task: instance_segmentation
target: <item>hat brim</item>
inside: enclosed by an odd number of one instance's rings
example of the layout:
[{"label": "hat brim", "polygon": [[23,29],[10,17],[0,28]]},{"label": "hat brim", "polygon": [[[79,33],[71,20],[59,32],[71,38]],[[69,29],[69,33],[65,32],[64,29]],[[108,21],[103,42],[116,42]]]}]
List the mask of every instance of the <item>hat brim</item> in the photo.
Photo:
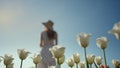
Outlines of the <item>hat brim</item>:
[{"label": "hat brim", "polygon": [[53,27],[53,23],[51,24],[48,22],[44,22],[42,23],[45,27],[49,28]]},{"label": "hat brim", "polygon": [[48,24],[44,22],[42,24],[45,26]]}]

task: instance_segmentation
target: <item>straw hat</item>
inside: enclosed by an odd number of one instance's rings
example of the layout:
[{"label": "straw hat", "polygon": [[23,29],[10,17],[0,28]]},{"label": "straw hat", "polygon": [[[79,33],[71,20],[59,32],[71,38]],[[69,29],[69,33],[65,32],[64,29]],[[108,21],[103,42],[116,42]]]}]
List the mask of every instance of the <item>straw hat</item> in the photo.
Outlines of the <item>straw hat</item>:
[{"label": "straw hat", "polygon": [[50,20],[49,20],[46,22],[42,23],[45,27],[49,29],[53,29],[53,27],[54,23]]}]

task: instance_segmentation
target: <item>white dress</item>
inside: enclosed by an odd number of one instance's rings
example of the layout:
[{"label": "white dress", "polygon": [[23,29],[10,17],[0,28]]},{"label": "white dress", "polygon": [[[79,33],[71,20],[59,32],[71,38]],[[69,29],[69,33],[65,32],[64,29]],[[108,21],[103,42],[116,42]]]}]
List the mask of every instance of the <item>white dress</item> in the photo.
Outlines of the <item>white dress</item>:
[{"label": "white dress", "polygon": [[42,41],[44,42],[44,45],[40,53],[42,57],[42,59],[40,63],[38,64],[38,68],[48,68],[50,66],[56,66],[56,63],[54,58],[51,57],[53,57],[50,51],[49,52],[49,48],[51,48],[54,44],[53,40],[49,40],[46,32],[44,32],[46,31],[42,32],[42,37],[43,37]]}]

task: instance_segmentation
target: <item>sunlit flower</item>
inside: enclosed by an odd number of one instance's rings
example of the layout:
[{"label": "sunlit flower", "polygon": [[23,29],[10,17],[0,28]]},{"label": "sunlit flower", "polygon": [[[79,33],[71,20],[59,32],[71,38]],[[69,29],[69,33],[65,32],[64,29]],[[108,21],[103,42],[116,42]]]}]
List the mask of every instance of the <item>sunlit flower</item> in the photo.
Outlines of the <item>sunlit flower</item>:
[{"label": "sunlit flower", "polygon": [[20,68],[22,68],[23,60],[25,60],[30,52],[28,50],[24,49],[19,49],[17,50],[20,60],[21,58],[21,63]]},{"label": "sunlit flower", "polygon": [[99,37],[101,38],[97,38],[96,41],[97,44],[99,48],[101,48],[103,51],[104,59],[105,67],[107,67],[107,63],[106,59],[105,48],[106,48],[108,43],[108,39],[105,37]]},{"label": "sunlit flower", "polygon": [[119,41],[120,39],[120,22],[116,23],[113,27],[112,30],[108,31],[108,33],[114,34]]},{"label": "sunlit flower", "polygon": [[97,65],[101,66],[99,65],[102,64],[102,57],[100,56],[96,56],[95,59],[95,63],[96,61]]},{"label": "sunlit flower", "polygon": [[112,64],[113,64],[115,68],[119,68],[120,64],[120,61],[118,60],[112,60]]},{"label": "sunlit flower", "polygon": [[87,56],[86,48],[89,44],[89,39],[90,41],[91,34],[81,33],[77,36],[77,40],[80,46],[81,45],[84,49],[84,56],[85,54],[84,58],[85,56],[86,67],[89,68],[89,66],[87,61],[87,57],[86,54]]},{"label": "sunlit flower", "polygon": [[30,58],[34,59],[33,60],[33,64],[34,63],[36,68],[37,68],[37,64],[41,61],[42,58],[40,54],[34,54],[34,56]]},{"label": "sunlit flower", "polygon": [[85,68],[85,63],[84,62],[80,62],[79,65],[80,68]]},{"label": "sunlit flower", "polygon": [[22,60],[26,59],[26,58],[30,52],[28,50],[24,49],[18,49],[17,51],[20,59]]},{"label": "sunlit flower", "polygon": [[61,66],[61,64],[59,62],[60,59],[62,63],[63,59],[64,61],[64,57],[65,47],[59,46],[60,45],[56,45],[49,49],[51,52],[53,56],[53,58],[55,58],[57,62],[58,65],[56,66],[60,68]]},{"label": "sunlit flower", "polygon": [[13,55],[5,54],[4,57],[1,57],[4,59],[4,63],[6,66],[7,68],[9,64],[10,65],[12,62],[14,58],[11,56]]},{"label": "sunlit flower", "polygon": [[87,56],[87,60],[90,65],[94,63],[95,55],[91,54]]},{"label": "sunlit flower", "polygon": [[75,63],[78,64],[80,61],[80,57],[79,53],[75,53],[74,55],[73,53],[73,58]]},{"label": "sunlit flower", "polygon": [[91,34],[81,33],[81,34],[77,36],[77,40],[80,45],[85,48],[89,45],[89,41],[91,36]]},{"label": "sunlit flower", "polygon": [[65,51],[65,47],[62,47],[58,45],[57,45],[53,46],[53,47],[49,49],[53,55],[54,58],[59,58],[63,56]]},{"label": "sunlit flower", "polygon": [[72,68],[74,65],[74,60],[71,58],[70,58],[67,60],[68,66]]},{"label": "sunlit flower", "polygon": [[76,64],[77,68],[78,68],[78,64],[80,61],[80,57],[79,53],[75,53],[74,55],[73,53],[73,59]]},{"label": "sunlit flower", "polygon": [[7,68],[15,68],[13,67],[14,63],[12,63],[8,65]]},{"label": "sunlit flower", "polygon": [[106,48],[108,43],[108,39],[105,37],[99,37],[101,38],[97,38],[96,41],[97,44],[99,48],[104,49]]},{"label": "sunlit flower", "polygon": [[33,63],[36,64],[38,64],[41,60],[42,58],[40,54],[34,54],[34,56],[30,58],[32,58],[33,59]]},{"label": "sunlit flower", "polygon": [[58,64],[63,64],[65,60],[65,56],[63,54],[63,56],[59,58],[59,60]]}]

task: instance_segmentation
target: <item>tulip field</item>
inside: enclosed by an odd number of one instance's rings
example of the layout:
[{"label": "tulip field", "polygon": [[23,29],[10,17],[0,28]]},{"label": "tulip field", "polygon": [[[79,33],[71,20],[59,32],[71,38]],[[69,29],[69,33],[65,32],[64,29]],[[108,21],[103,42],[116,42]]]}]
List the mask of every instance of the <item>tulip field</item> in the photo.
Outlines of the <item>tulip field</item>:
[{"label": "tulip field", "polygon": [[[52,54],[54,59],[56,60],[57,65],[55,66],[49,66],[49,68],[62,68],[62,66],[65,62],[66,63],[66,67],[71,68],[73,68],[73,66],[76,68],[93,68],[93,65],[96,68],[110,68],[108,64],[106,53],[106,49],[109,42],[109,39],[108,41],[107,37],[102,36],[96,39],[96,44],[101,51],[103,55],[104,56],[98,55],[100,56],[96,56],[93,52],[93,54],[88,54],[86,50],[87,50],[87,47],[89,47],[89,43],[91,43],[89,41],[92,36],[92,34],[88,34],[83,32],[77,35],[77,39],[78,45],[79,45],[83,48],[84,52],[84,61],[80,61],[80,53],[75,53],[70,57],[66,59],[65,57],[66,47],[60,46],[61,45],[56,45],[49,49],[49,50]],[[12,55],[8,54],[3,55],[5,56],[0,56],[0,64],[2,63],[4,64],[4,68],[14,68],[14,64],[16,64],[12,62],[17,59],[14,59]],[[18,68],[23,68],[24,60],[26,60],[26,59],[29,55],[30,53],[31,55],[30,51],[29,51],[25,49],[17,49],[17,52],[20,60],[21,60],[19,65]],[[120,39],[120,22],[119,22],[115,24],[111,30],[108,30],[108,34],[113,34],[119,41]],[[37,68],[37,64],[39,64],[42,58],[41,55],[36,53],[37,54],[32,54],[34,55],[30,57],[31,61],[33,61],[33,63],[34,65],[29,68]],[[120,60],[118,59],[115,59],[111,60],[112,63],[114,67],[115,68],[120,68]]]},{"label": "tulip field", "polygon": [[120,68],[120,52],[119,54],[120,46],[120,0],[0,0],[0,68],[37,68],[41,67],[56,68]]}]

